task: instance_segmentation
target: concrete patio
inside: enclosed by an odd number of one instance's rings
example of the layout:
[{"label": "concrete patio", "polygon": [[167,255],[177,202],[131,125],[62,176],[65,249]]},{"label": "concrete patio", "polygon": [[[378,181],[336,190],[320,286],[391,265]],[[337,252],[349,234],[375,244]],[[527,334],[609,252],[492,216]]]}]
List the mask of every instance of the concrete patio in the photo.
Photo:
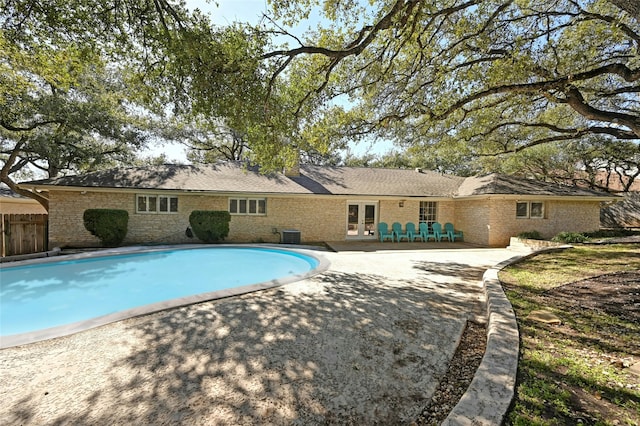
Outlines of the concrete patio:
[{"label": "concrete patio", "polygon": [[0,401],[0,418],[9,424],[311,424],[389,424],[410,423],[429,401],[452,356],[467,320],[485,321],[487,314],[481,277],[488,268],[516,255],[507,249],[483,249],[459,243],[402,243],[361,243],[328,244],[337,251],[320,252],[332,263],[327,271],[309,279],[260,292],[183,307],[118,322],[73,335],[0,351]]}]

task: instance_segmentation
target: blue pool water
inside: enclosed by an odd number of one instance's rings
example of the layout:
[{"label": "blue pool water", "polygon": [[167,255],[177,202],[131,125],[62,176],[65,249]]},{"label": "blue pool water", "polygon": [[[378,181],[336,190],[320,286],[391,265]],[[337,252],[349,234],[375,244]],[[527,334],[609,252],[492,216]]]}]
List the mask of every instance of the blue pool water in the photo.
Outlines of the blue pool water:
[{"label": "blue pool water", "polygon": [[218,247],[210,248],[180,249],[98,257],[12,267],[0,268],[0,337],[60,326],[142,306],[178,298],[275,280],[291,276],[306,274],[318,266],[318,259],[295,252],[275,249]]}]

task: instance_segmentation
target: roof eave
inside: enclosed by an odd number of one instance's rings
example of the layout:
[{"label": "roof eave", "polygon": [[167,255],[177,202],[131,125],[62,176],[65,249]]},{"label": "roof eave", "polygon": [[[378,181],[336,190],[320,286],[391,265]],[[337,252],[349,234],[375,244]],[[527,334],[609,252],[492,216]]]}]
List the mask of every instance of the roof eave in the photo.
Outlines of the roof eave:
[{"label": "roof eave", "polygon": [[519,200],[534,200],[538,199],[551,200],[566,200],[568,199],[580,201],[608,201],[623,200],[622,196],[607,194],[609,195],[577,195],[579,194],[571,195],[549,194],[480,194],[476,195],[464,195],[466,196],[455,195],[453,198],[457,200],[472,199],[490,199]]}]

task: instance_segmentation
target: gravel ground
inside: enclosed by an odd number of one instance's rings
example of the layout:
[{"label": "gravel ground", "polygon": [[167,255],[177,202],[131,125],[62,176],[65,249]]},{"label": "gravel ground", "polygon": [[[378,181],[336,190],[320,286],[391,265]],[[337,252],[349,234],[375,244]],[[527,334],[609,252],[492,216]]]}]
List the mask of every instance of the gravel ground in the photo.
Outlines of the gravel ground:
[{"label": "gravel ground", "polygon": [[438,387],[434,393],[429,404],[417,418],[415,425],[440,425],[463,395],[473,379],[474,375],[484,356],[486,347],[486,326],[473,322],[469,322],[463,334],[459,345],[448,367],[447,373],[440,380]]},{"label": "gravel ground", "polygon": [[[38,425],[45,424],[177,424],[202,425],[305,424],[430,424],[432,414],[453,406],[466,387],[458,382],[460,376],[473,377],[469,362],[463,360],[459,371],[449,365],[467,322],[482,314],[480,275],[488,267],[513,255],[507,250],[477,250],[326,254],[331,262],[330,270],[311,279],[248,295],[194,305],[122,321],[66,337],[0,351],[0,421],[4,424]],[[478,346],[467,343],[460,346],[482,352]],[[442,381],[444,390],[435,392]],[[471,338],[472,343],[483,339]]]}]

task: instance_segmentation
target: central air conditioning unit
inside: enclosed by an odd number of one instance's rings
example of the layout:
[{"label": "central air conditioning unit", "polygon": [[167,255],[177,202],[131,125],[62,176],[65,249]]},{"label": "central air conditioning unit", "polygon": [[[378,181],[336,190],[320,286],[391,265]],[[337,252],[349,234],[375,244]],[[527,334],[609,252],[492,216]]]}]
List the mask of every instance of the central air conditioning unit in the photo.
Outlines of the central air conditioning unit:
[{"label": "central air conditioning unit", "polygon": [[281,243],[286,244],[300,244],[301,240],[301,234],[299,230],[283,230],[282,233]]}]

